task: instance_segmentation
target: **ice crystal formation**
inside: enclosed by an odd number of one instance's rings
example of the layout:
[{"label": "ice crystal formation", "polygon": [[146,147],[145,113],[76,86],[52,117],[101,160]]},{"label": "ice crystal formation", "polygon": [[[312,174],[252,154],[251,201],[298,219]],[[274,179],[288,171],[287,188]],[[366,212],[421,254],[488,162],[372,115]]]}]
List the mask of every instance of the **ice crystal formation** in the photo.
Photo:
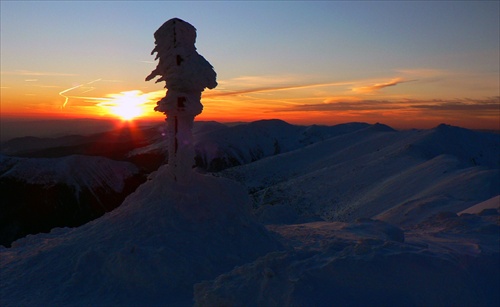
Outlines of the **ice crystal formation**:
[{"label": "ice crystal formation", "polygon": [[195,116],[202,112],[201,95],[205,88],[214,89],[217,85],[215,71],[210,63],[196,51],[195,43],[196,39],[196,29],[190,24],[178,18],[173,18],[164,23],[154,34],[156,45],[151,54],[157,53],[156,57],[159,61],[157,66],[146,79],[146,82],[158,76],[157,82],[165,81],[167,90],[166,96],[159,101],[155,110],[166,114],[167,128],[169,135],[169,167],[175,179],[186,179],[194,163],[194,151],[192,139],[192,129]]}]

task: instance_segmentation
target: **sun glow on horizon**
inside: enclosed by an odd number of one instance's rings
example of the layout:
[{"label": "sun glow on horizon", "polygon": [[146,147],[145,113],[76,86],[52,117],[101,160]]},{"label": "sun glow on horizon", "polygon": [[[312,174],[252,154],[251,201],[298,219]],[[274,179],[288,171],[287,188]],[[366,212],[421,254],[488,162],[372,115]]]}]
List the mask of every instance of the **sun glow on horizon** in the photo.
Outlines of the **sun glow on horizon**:
[{"label": "sun glow on horizon", "polygon": [[128,121],[141,117],[145,116],[148,112],[147,108],[148,104],[151,100],[148,94],[143,93],[137,89],[132,91],[128,91],[122,92],[118,94],[110,94],[106,96],[110,98],[103,99],[104,101],[97,104],[111,114],[120,118],[123,120]]}]

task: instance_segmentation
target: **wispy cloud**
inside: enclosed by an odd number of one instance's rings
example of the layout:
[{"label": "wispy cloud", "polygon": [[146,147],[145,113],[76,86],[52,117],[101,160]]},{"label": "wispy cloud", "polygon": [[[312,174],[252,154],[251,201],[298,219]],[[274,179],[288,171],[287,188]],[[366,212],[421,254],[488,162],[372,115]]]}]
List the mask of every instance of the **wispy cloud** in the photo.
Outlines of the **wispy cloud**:
[{"label": "wispy cloud", "polygon": [[291,84],[298,83],[305,78],[304,76],[290,75],[245,75],[223,80],[221,84],[229,84],[234,87],[246,86],[249,87],[261,87],[264,85],[272,84],[277,85]]},{"label": "wispy cloud", "polygon": [[398,69],[394,71],[398,73],[399,74],[401,74],[415,78],[433,78],[438,77],[445,76],[450,74],[450,71],[446,70],[430,68],[408,68],[406,69]]},{"label": "wispy cloud", "polygon": [[500,109],[500,96],[492,97],[487,99],[477,100],[470,99],[444,100],[437,99],[426,102],[420,102],[416,104],[412,104],[411,107],[413,108],[425,110],[446,111],[489,111],[498,113]]},{"label": "wispy cloud", "polygon": [[446,100],[439,99],[425,100],[408,99],[400,100],[375,100],[341,101],[316,104],[307,104],[297,105],[281,109],[279,111],[305,112],[310,111],[357,111],[362,110],[366,111],[381,110],[409,110],[448,111],[485,111],[498,112],[500,109],[500,96],[483,99],[472,99],[466,98],[462,99]]},{"label": "wispy cloud", "polygon": [[[102,96],[90,96],[85,94],[94,89],[89,84],[103,81],[98,79],[87,83],[82,84],[63,90],[59,95],[65,98],[62,108],[66,108],[69,102],[71,101],[71,108],[89,110],[91,107],[95,112],[105,114],[111,113],[113,108],[117,107],[122,104],[137,104],[143,111],[143,113],[153,113],[154,106],[159,99],[165,96],[165,90],[154,91],[145,93],[140,90],[123,91],[118,93],[109,93]],[[94,109],[94,107],[98,107],[100,109]]]},{"label": "wispy cloud", "polygon": [[326,103],[316,104],[306,104],[298,105],[284,109],[280,109],[280,111],[298,111],[302,112],[307,111],[334,111],[375,110],[380,110],[397,109],[401,108],[401,103],[392,101],[382,100],[360,100],[356,101],[342,101]]},{"label": "wispy cloud", "polygon": [[405,80],[402,78],[398,77],[386,82],[381,83],[377,83],[372,85],[357,87],[352,88],[352,91],[360,93],[365,93],[363,94],[375,92],[387,87],[395,86],[399,84],[407,82],[415,81],[417,80]]},{"label": "wispy cloud", "polygon": [[[334,86],[340,86],[351,85],[355,82],[351,81],[345,82],[330,82],[320,83],[298,84],[291,84],[268,86],[259,86],[233,90],[217,90],[217,89],[205,92],[203,97],[207,97],[213,98],[225,96],[237,96],[245,94],[256,93],[270,92],[279,91],[298,90],[303,89],[323,87]],[[254,83],[250,82],[245,85],[250,85],[261,84],[259,83]]]},{"label": "wispy cloud", "polygon": [[123,82],[123,80],[113,79],[100,79],[101,82],[117,83]]},{"label": "wispy cloud", "polygon": [[[65,99],[61,107],[61,108],[65,108],[67,105],[70,99],[76,100],[80,103],[86,101],[102,100],[105,98],[99,97],[92,97],[84,94],[86,94],[95,90],[98,88],[96,83],[101,83],[105,82],[112,83],[116,83],[123,82],[122,80],[108,79],[104,79],[100,78],[91,81],[79,84],[63,90],[57,94]],[[49,86],[43,86],[46,87],[51,87]]]},{"label": "wispy cloud", "polygon": [[65,108],[68,102],[70,97],[73,97],[65,94],[67,93],[74,90],[78,88],[83,88],[81,87],[87,86],[86,89],[81,93],[85,93],[91,91],[95,89],[94,87],[87,87],[91,84],[99,81],[102,79],[97,79],[92,81],[74,86],[70,88],[68,88],[58,93],[61,96],[65,98],[65,100],[62,106],[62,108]]},{"label": "wispy cloud", "polygon": [[14,71],[2,71],[1,74],[10,75],[29,76],[77,76],[77,74],[66,73],[54,72],[45,72],[37,71],[21,70],[18,70]]},{"label": "wispy cloud", "polygon": [[[298,90],[325,87],[344,87],[345,92],[353,92],[357,94],[366,94],[375,93],[384,88],[389,87],[408,82],[417,81],[416,79],[411,79],[400,77],[394,78],[384,82],[377,82],[373,80],[362,79],[332,82],[318,82],[304,83],[307,77],[303,76],[286,75],[282,76],[241,76],[226,80],[219,81],[219,86],[217,89],[205,92],[204,97],[211,98],[227,96],[237,96],[247,94],[268,92],[281,91]],[[313,75],[310,79],[314,79]]]}]

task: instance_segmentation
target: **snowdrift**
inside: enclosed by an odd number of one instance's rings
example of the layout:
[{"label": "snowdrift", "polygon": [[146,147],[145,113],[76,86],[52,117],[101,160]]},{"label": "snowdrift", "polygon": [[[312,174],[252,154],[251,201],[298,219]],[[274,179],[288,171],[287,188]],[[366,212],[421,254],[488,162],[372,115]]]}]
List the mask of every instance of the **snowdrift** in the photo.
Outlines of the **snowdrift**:
[{"label": "snowdrift", "polygon": [[180,186],[170,179],[168,166],[164,166],[127,198],[119,208],[94,221],[75,229],[55,229],[51,233],[32,236],[16,241],[10,249],[0,248],[1,283],[0,302],[2,306],[15,305],[191,305],[193,285],[205,279],[211,279],[239,265],[253,261],[258,257],[281,248],[280,243],[262,226],[254,221],[249,210],[249,201],[246,191],[239,185],[226,179],[200,175],[193,172],[190,186]]},{"label": "snowdrift", "polygon": [[269,227],[282,235],[294,251],[282,251],[269,254],[252,263],[237,268],[212,280],[195,285],[196,306],[433,306],[497,306],[500,301],[499,286],[500,265],[498,261],[499,225],[475,216],[458,216],[451,214],[444,214],[427,221],[423,228],[406,234],[401,230],[384,222],[366,219],[354,223],[324,222]]}]

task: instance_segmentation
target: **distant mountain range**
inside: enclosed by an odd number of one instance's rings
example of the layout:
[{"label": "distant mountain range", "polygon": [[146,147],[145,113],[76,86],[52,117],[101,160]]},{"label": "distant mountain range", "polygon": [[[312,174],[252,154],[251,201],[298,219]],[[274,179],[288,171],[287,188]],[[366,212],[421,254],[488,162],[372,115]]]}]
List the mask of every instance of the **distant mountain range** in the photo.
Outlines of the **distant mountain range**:
[{"label": "distant mountain range", "polygon": [[417,223],[422,219],[443,210],[458,212],[472,205],[500,194],[500,135],[476,132],[461,128],[444,125],[428,130],[397,131],[380,123],[353,130],[295,150],[238,167],[225,170],[220,175],[235,179],[246,185],[253,197],[257,215],[263,223],[279,223],[286,217],[286,224],[320,219],[332,221],[352,221],[362,217],[377,218],[400,225]]},{"label": "distant mountain range", "polygon": [[145,181],[145,177],[133,163],[116,161],[101,157],[74,155],[58,158],[19,158],[0,155],[0,191],[2,199],[0,207],[0,245],[9,246],[15,240],[26,235],[49,231],[55,227],[76,227],[96,218],[120,205],[124,198]]},{"label": "distant mountain range", "polygon": [[295,126],[276,119],[230,126],[212,122],[197,122],[194,131],[197,164],[187,183],[174,181],[169,170],[164,125],[156,125],[134,130],[112,131],[95,135],[50,139],[21,139],[8,141],[0,158],[0,236],[5,247],[0,246],[0,305],[62,305],[283,306],[364,306],[369,305],[388,306],[498,306],[500,301],[499,287],[500,223],[500,135],[441,125],[432,129],[399,131],[382,124],[352,123],[334,126]]},{"label": "distant mountain range", "polygon": [[[371,217],[398,224],[415,224],[425,217],[443,210],[458,212],[469,206],[500,194],[500,162],[497,154],[500,150],[500,135],[441,125],[433,129],[397,131],[383,124],[350,123],[332,126],[302,126],[292,125],[280,120],[264,120],[230,126],[215,122],[196,122],[193,130],[196,154],[196,166],[199,172],[218,172],[218,176],[228,177],[245,184],[254,201],[255,213],[260,221],[267,224],[304,222],[321,220],[336,221],[352,221],[360,217]],[[152,172],[163,164],[168,163],[166,127],[162,124],[132,128],[128,127],[85,136],[71,135],[54,138],[21,137],[4,142],[1,148],[0,188],[3,196],[0,229],[1,244],[8,245],[14,240],[27,234],[47,231],[56,226],[77,226],[93,219],[114,208]],[[126,187],[122,189],[113,188],[110,179]]]}]

